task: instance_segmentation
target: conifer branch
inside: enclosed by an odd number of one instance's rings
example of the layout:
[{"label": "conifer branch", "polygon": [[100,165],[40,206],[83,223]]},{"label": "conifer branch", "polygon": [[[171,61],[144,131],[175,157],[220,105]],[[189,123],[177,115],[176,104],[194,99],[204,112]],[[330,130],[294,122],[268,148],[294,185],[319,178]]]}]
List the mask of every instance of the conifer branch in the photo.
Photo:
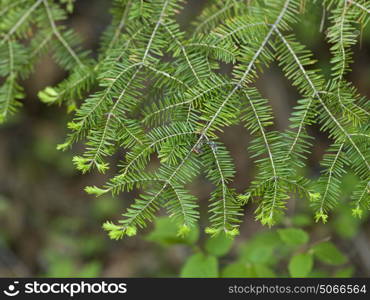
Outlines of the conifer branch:
[{"label": "conifer branch", "polygon": [[[65,150],[79,141],[85,146],[83,152],[73,158],[73,162],[82,173],[94,170],[105,173],[114,154],[125,153],[116,166],[120,170],[101,187],[87,186],[85,192],[98,196],[108,193],[115,195],[123,192],[138,191],[139,195],[124,213],[118,225],[108,222],[103,225],[113,239],[134,235],[154,219],[162,207],[174,221],[181,235],[190,231],[199,219],[197,199],[186,188],[199,176],[203,176],[215,187],[209,196],[209,226],[205,231],[213,235],[223,232],[232,237],[237,234],[243,207],[250,199],[256,204],[255,217],[264,225],[272,226],[281,219],[290,197],[306,198],[314,211],[316,220],[326,221],[330,211],[336,207],[342,194],[341,180],[346,172],[353,172],[358,178],[358,184],[351,197],[352,215],[359,217],[370,208],[369,177],[370,172],[369,131],[370,102],[346,78],[353,64],[353,47],[359,40],[357,28],[369,24],[368,3],[362,0],[327,0],[322,3],[328,13],[323,18],[320,32],[326,35],[330,48],[331,72],[327,81],[320,69],[314,69],[316,61],[310,51],[296,39],[294,34],[298,21],[305,16],[305,4],[314,11],[319,9],[316,1],[303,3],[299,0],[258,1],[216,0],[208,2],[189,28],[179,26],[176,16],[183,9],[185,0],[156,0],[148,1],[114,0],[111,7],[112,20],[103,33],[96,55],[84,50],[78,37],[68,26],[67,17],[72,12],[57,0],[14,1],[4,0],[0,12],[0,122],[14,113],[25,96],[19,82],[30,75],[38,58],[48,52],[62,69],[69,72],[68,77],[54,87],[47,87],[38,94],[41,101],[48,104],[66,104],[68,112],[75,112],[67,126],[70,132],[58,149]],[[272,108],[256,88],[256,77],[276,61],[301,96],[289,119],[289,130],[276,131]],[[232,185],[235,178],[235,162],[220,137],[225,128],[242,124],[252,136],[248,151],[256,166],[255,176],[242,195],[238,195]],[[322,169],[320,176],[308,179],[299,175],[314,145],[309,127],[316,123],[333,141],[320,162]]]},{"label": "conifer branch", "polygon": [[360,3],[356,2],[358,1],[352,0],[343,0],[347,3],[352,4],[356,6],[365,12],[369,13],[370,15],[370,9],[365,7],[365,6]]},{"label": "conifer branch", "polygon": [[118,39],[120,34],[121,34],[124,27],[127,21],[128,14],[132,4],[132,2],[131,0],[126,4],[125,8],[122,13],[122,16],[119,23],[114,32],[114,34],[109,43],[106,51],[109,52],[109,50],[113,48],[116,43]]},{"label": "conifer branch", "polygon": [[360,150],[357,145],[353,140],[350,135],[341,124],[333,114],[323,100],[320,95],[317,89],[314,85],[303,66],[288,42],[278,29],[274,29],[277,33],[293,57],[301,71],[303,75],[309,84],[315,96],[319,101],[322,106],[328,115],[352,145],[356,150],[361,157],[364,162],[369,170],[370,170],[370,165],[363,154]]},{"label": "conifer branch", "polygon": [[17,22],[12,27],[9,31],[2,39],[0,42],[0,46],[10,39],[9,38],[17,31],[17,30],[27,19],[38,7],[43,1],[44,0],[37,0],[33,5],[28,8]]},{"label": "conifer branch", "polygon": [[62,36],[59,31],[56,25],[51,12],[48,2],[48,0],[42,0],[43,3],[45,7],[48,17],[51,27],[54,33],[57,38],[70,54],[76,62],[78,65],[82,66],[83,64],[74,51]]}]

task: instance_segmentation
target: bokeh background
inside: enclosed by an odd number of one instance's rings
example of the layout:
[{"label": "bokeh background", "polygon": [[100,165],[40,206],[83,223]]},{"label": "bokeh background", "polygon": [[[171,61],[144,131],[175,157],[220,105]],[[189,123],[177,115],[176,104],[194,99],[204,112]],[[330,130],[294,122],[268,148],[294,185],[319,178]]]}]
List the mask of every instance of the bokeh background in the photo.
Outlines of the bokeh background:
[{"label": "bokeh background", "polygon": [[[0,127],[0,276],[56,276],[60,277],[79,276],[97,276],[142,277],[177,276],[185,260],[193,251],[192,247],[181,245],[167,246],[159,245],[144,237],[152,230],[151,226],[136,237],[112,242],[100,227],[105,220],[116,220],[133,198],[134,194],[124,194],[115,198],[109,197],[95,198],[83,193],[85,185],[100,185],[117,170],[102,176],[94,173],[82,176],[74,168],[71,161],[73,155],[81,150],[82,145],[77,145],[72,151],[60,152],[56,150],[56,144],[61,143],[66,135],[65,123],[72,117],[65,114],[65,107],[48,107],[37,100],[37,92],[46,86],[56,84],[67,76],[46,54],[39,62],[33,75],[23,83],[28,96],[21,111],[8,122]],[[366,215],[361,221],[352,218],[348,205],[350,193],[356,182],[356,178],[348,173],[343,182],[344,191],[338,209],[331,214],[329,223],[325,225],[312,223],[312,214],[306,203],[295,199],[288,203],[287,216],[281,226],[300,225],[309,233],[311,242],[329,239],[348,257],[352,276],[370,276],[370,221]],[[110,21],[109,11],[110,1],[92,0],[78,0],[68,25],[74,28],[84,37],[86,47],[94,51],[98,49],[100,35]],[[281,130],[287,128],[289,115],[299,96],[286,80],[277,66],[273,65],[264,71],[257,83],[263,95],[270,99],[276,120],[276,129]],[[234,186],[240,193],[246,188],[254,175],[254,166],[246,151],[250,138],[242,127],[235,126],[226,130],[221,138],[231,151],[237,167],[237,174]],[[329,74],[329,47],[320,28],[322,9],[307,13],[296,29],[299,39],[313,50],[321,67]],[[368,28],[361,32],[361,43],[355,47],[353,71],[348,77],[363,95],[370,97],[370,32]],[[241,228],[241,234],[235,242],[233,248],[220,264],[233,260],[239,245],[248,243],[249,239],[264,228],[253,217],[254,204],[248,204],[245,209],[245,215]],[[319,162],[330,141],[317,127],[311,127],[310,132],[315,138],[315,146],[309,158],[305,174],[314,179],[320,172]],[[191,187],[192,192],[199,197],[202,214],[200,229],[207,225],[206,211],[209,192],[214,188],[204,179],[200,178]],[[189,0],[184,10],[178,18],[184,29],[190,29],[192,21],[209,0]],[[318,275],[329,276],[333,270],[323,267]],[[201,247],[205,237],[201,234],[197,245]],[[223,72],[230,72],[230,66],[223,66]]]}]

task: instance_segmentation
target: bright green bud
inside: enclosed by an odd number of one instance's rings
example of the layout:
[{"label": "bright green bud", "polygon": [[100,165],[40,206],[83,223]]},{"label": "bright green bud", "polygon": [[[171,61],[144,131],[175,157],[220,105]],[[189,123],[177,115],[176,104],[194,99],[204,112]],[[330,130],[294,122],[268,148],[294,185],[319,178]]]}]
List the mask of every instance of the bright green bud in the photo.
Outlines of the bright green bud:
[{"label": "bright green bud", "polygon": [[319,193],[313,193],[309,192],[309,197],[311,202],[315,202],[319,200],[321,198],[321,194]]},{"label": "bright green bud", "polygon": [[72,130],[75,131],[76,131],[80,130],[82,126],[82,122],[76,122],[78,123],[71,121],[73,122],[68,122],[67,127]]},{"label": "bright green bud", "polygon": [[318,212],[316,212],[315,217],[315,222],[319,222],[320,220],[320,218],[325,225],[326,221],[327,223],[328,215],[321,210]]},{"label": "bright green bud", "polygon": [[89,194],[94,194],[92,195],[100,196],[108,192],[108,190],[99,188],[95,186],[86,186],[85,188],[85,192]]},{"label": "bright green bud", "polygon": [[261,220],[262,225],[266,225],[270,227],[274,225],[275,224],[275,220],[274,220],[272,215],[268,215],[270,216],[265,217],[267,216],[262,217]]},{"label": "bright green bud", "polygon": [[75,111],[77,107],[75,102],[73,100],[73,103],[69,104],[67,108],[67,114],[69,114],[74,111]]},{"label": "bright green bud", "polygon": [[46,87],[44,90],[39,92],[38,95],[38,96],[43,103],[53,103],[57,101],[58,99],[58,93],[54,88],[50,87]]},{"label": "bright green bud", "polygon": [[109,221],[106,221],[102,226],[104,230],[109,231],[117,230],[121,230],[123,228],[120,226],[116,225],[113,223]]},{"label": "bright green bud", "polygon": [[236,236],[240,234],[238,233],[240,233],[238,228],[234,228],[231,230],[226,230],[225,232],[227,237],[234,238]]},{"label": "bright green bud", "polygon": [[353,209],[352,210],[352,215],[355,217],[362,218],[363,212],[363,210],[358,206]]},{"label": "bright green bud", "polygon": [[66,143],[58,144],[56,148],[58,150],[64,151],[65,150],[71,145],[70,142],[64,142]]},{"label": "bright green bud", "polygon": [[137,233],[137,228],[133,226],[130,226],[125,229],[125,234],[127,234],[127,236],[131,237],[136,235]]},{"label": "bright green bud", "polygon": [[80,156],[76,156],[72,158],[74,159],[72,160],[78,170],[82,171],[82,173],[86,173],[90,168],[91,164],[90,163],[90,159],[85,158]]},{"label": "bright green bud", "polygon": [[188,226],[184,224],[185,225],[180,226],[177,233],[177,236],[179,236],[183,238],[183,237],[187,236],[190,231],[190,230],[189,226]]},{"label": "bright green bud", "polygon": [[241,194],[237,196],[237,198],[241,203],[246,204],[247,204],[249,200],[251,195],[249,194],[251,193],[247,193],[245,194]]},{"label": "bright green bud", "polygon": [[4,122],[6,118],[6,113],[5,112],[1,114],[0,115],[0,124]]},{"label": "bright green bud", "polygon": [[122,239],[124,235],[124,231],[122,230],[113,230],[115,231],[110,231],[108,234],[111,239],[113,240],[117,240]]},{"label": "bright green bud", "polygon": [[109,168],[109,164],[107,163],[97,163],[95,164],[99,172],[104,174],[106,170],[110,169]]},{"label": "bright green bud", "polygon": [[206,233],[212,236],[216,236],[220,231],[219,229],[211,228],[212,227],[208,227],[205,229],[205,233]]},{"label": "bright green bud", "polygon": [[105,231],[108,231],[108,234],[111,239],[116,240],[121,239],[124,235],[125,233],[121,226],[116,225],[109,221],[106,221],[102,226]]}]

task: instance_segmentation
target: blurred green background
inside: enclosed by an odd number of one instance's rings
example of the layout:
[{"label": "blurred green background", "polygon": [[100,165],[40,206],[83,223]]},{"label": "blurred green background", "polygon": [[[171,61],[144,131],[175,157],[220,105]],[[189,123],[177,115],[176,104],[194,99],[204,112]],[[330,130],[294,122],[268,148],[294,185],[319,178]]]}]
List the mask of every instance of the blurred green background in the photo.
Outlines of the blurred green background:
[{"label": "blurred green background", "polygon": [[[172,224],[165,218],[158,221],[154,230],[152,226],[134,238],[128,238],[118,242],[109,240],[100,225],[106,220],[116,220],[133,198],[134,193],[122,195],[116,198],[108,197],[94,198],[84,193],[83,188],[87,185],[99,185],[118,170],[112,170],[106,175],[91,174],[82,175],[75,171],[71,161],[73,153],[81,151],[77,145],[71,152],[58,152],[55,145],[62,142],[66,134],[65,125],[71,116],[65,114],[65,107],[48,107],[38,101],[37,92],[46,86],[56,84],[66,76],[46,54],[39,62],[34,73],[24,84],[28,96],[21,111],[8,122],[0,127],[0,276],[32,276],[85,277],[104,276],[135,277],[185,276],[192,274],[196,276],[288,276],[290,258],[300,253],[316,253],[312,269],[306,276],[370,276],[370,223],[368,215],[360,221],[352,217],[349,205],[349,196],[357,180],[353,175],[347,174],[343,183],[345,191],[338,209],[330,215],[329,224],[314,224],[312,214],[307,204],[295,198],[288,203],[287,215],[281,224],[271,230],[261,226],[253,217],[254,204],[247,204],[240,234],[233,244],[222,240],[207,241],[203,230],[207,225],[207,200],[213,186],[202,177],[191,185],[192,192],[199,197],[202,214],[199,231],[184,240],[176,238]],[[278,67],[273,65],[262,74],[257,84],[263,95],[271,100],[278,131],[287,128],[289,115],[299,96],[282,75]],[[100,35],[110,21],[109,10],[110,1],[76,1],[75,11],[71,17],[68,25],[76,29],[84,38],[86,47],[94,50],[98,47]],[[237,167],[237,174],[234,186],[240,193],[246,188],[254,175],[253,161],[248,158],[247,148],[250,138],[242,127],[235,126],[225,131],[221,139],[230,149]],[[318,8],[313,11],[308,11],[296,29],[299,39],[313,50],[321,67],[329,74],[329,47],[320,28],[322,9]],[[363,95],[370,96],[370,32],[369,27],[361,35],[361,44],[355,47],[353,70],[349,78]],[[320,172],[319,161],[331,141],[314,126],[308,130],[315,138],[315,146],[309,159],[306,175],[314,179]],[[178,19],[185,30],[208,1],[190,0]],[[307,235],[297,244],[284,240],[280,229],[292,227],[303,228]],[[328,254],[335,257],[333,261],[313,250],[316,244],[329,242],[337,247]],[[191,269],[194,264],[198,266],[204,264],[207,274]],[[225,66],[225,73],[230,72],[229,67]]]}]

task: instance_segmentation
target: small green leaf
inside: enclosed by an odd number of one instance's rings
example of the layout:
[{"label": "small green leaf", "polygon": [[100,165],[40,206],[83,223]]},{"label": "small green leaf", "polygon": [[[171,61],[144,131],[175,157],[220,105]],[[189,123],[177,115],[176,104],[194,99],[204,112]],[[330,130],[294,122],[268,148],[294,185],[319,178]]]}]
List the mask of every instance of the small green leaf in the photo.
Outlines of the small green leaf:
[{"label": "small green leaf", "polygon": [[217,258],[211,255],[207,256],[202,253],[198,253],[189,257],[186,262],[181,271],[181,277],[188,277],[203,278],[212,277],[210,278],[218,277],[218,263]]},{"label": "small green leaf", "polygon": [[241,246],[240,251],[240,258],[242,262],[249,263],[270,263],[274,258],[273,253],[275,249],[280,248],[282,243],[278,235],[275,231],[263,231],[265,232],[260,232],[254,237],[250,240]]},{"label": "small green leaf", "polygon": [[335,273],[333,277],[338,278],[348,278],[352,277],[354,272],[354,268],[352,267],[349,267],[341,269],[336,272]]},{"label": "small green leaf", "polygon": [[245,249],[242,254],[242,260],[246,262],[257,263],[264,263],[268,262],[271,258],[272,256],[273,250],[271,247],[267,246],[261,246],[257,245],[259,246],[253,246],[246,248]]},{"label": "small green leaf", "polygon": [[310,273],[307,277],[310,278],[319,278],[328,277],[331,275],[327,272],[328,271],[315,269],[311,272]]},{"label": "small green leaf", "polygon": [[286,229],[280,229],[279,228],[278,233],[282,241],[287,244],[293,246],[298,246],[307,243],[309,239],[309,237],[307,233],[301,229],[293,228],[288,228]]},{"label": "small green leaf", "polygon": [[222,271],[221,277],[226,278],[238,278],[255,277],[256,275],[252,267],[245,265],[247,264],[239,263],[233,263],[231,264],[226,266]]},{"label": "small green leaf", "polygon": [[191,228],[187,227],[179,227],[174,223],[172,219],[168,217],[163,217],[157,219],[155,223],[155,227],[153,231],[149,233],[146,237],[147,240],[158,243],[165,246],[167,245],[180,244],[191,244],[195,243],[198,238],[199,234],[199,230],[196,226]]},{"label": "small green leaf", "polygon": [[226,254],[230,249],[231,248],[233,243],[233,239],[225,234],[224,232],[220,232],[218,235],[211,237],[206,241],[205,246],[206,251],[210,254],[217,256],[222,256]]},{"label": "small green leaf", "polygon": [[313,265],[313,259],[312,255],[304,253],[300,253],[292,257],[290,261],[288,266],[291,277],[301,277],[299,278],[305,277],[311,272]]},{"label": "small green leaf", "polygon": [[255,264],[253,267],[257,278],[272,278],[276,277],[276,275],[271,268],[266,265],[262,264]]},{"label": "small green leaf", "polygon": [[49,267],[47,272],[46,277],[71,277],[74,275],[75,271],[74,263],[72,259],[59,257],[60,258],[54,259],[50,262],[49,263]]},{"label": "small green leaf", "polygon": [[323,242],[321,243],[316,245],[311,249],[314,254],[317,258],[319,260],[324,263],[326,263],[332,265],[339,265],[343,264],[347,262],[347,258],[341,253],[333,243],[329,242]]},{"label": "small green leaf", "polygon": [[311,225],[312,223],[312,218],[309,216],[305,214],[298,214],[294,216],[293,216],[291,220],[293,225],[298,227],[302,227]]},{"label": "small green leaf", "polygon": [[352,238],[357,234],[359,229],[360,221],[358,218],[354,218],[351,214],[351,211],[345,206],[339,206],[337,212],[338,212],[335,217],[334,220],[332,220],[330,224],[333,229],[340,237],[348,239]]},{"label": "small green leaf", "polygon": [[81,270],[80,268],[78,275],[77,273],[77,277],[92,278],[99,276],[100,273],[102,268],[101,263],[97,261],[93,261],[83,266]]}]

